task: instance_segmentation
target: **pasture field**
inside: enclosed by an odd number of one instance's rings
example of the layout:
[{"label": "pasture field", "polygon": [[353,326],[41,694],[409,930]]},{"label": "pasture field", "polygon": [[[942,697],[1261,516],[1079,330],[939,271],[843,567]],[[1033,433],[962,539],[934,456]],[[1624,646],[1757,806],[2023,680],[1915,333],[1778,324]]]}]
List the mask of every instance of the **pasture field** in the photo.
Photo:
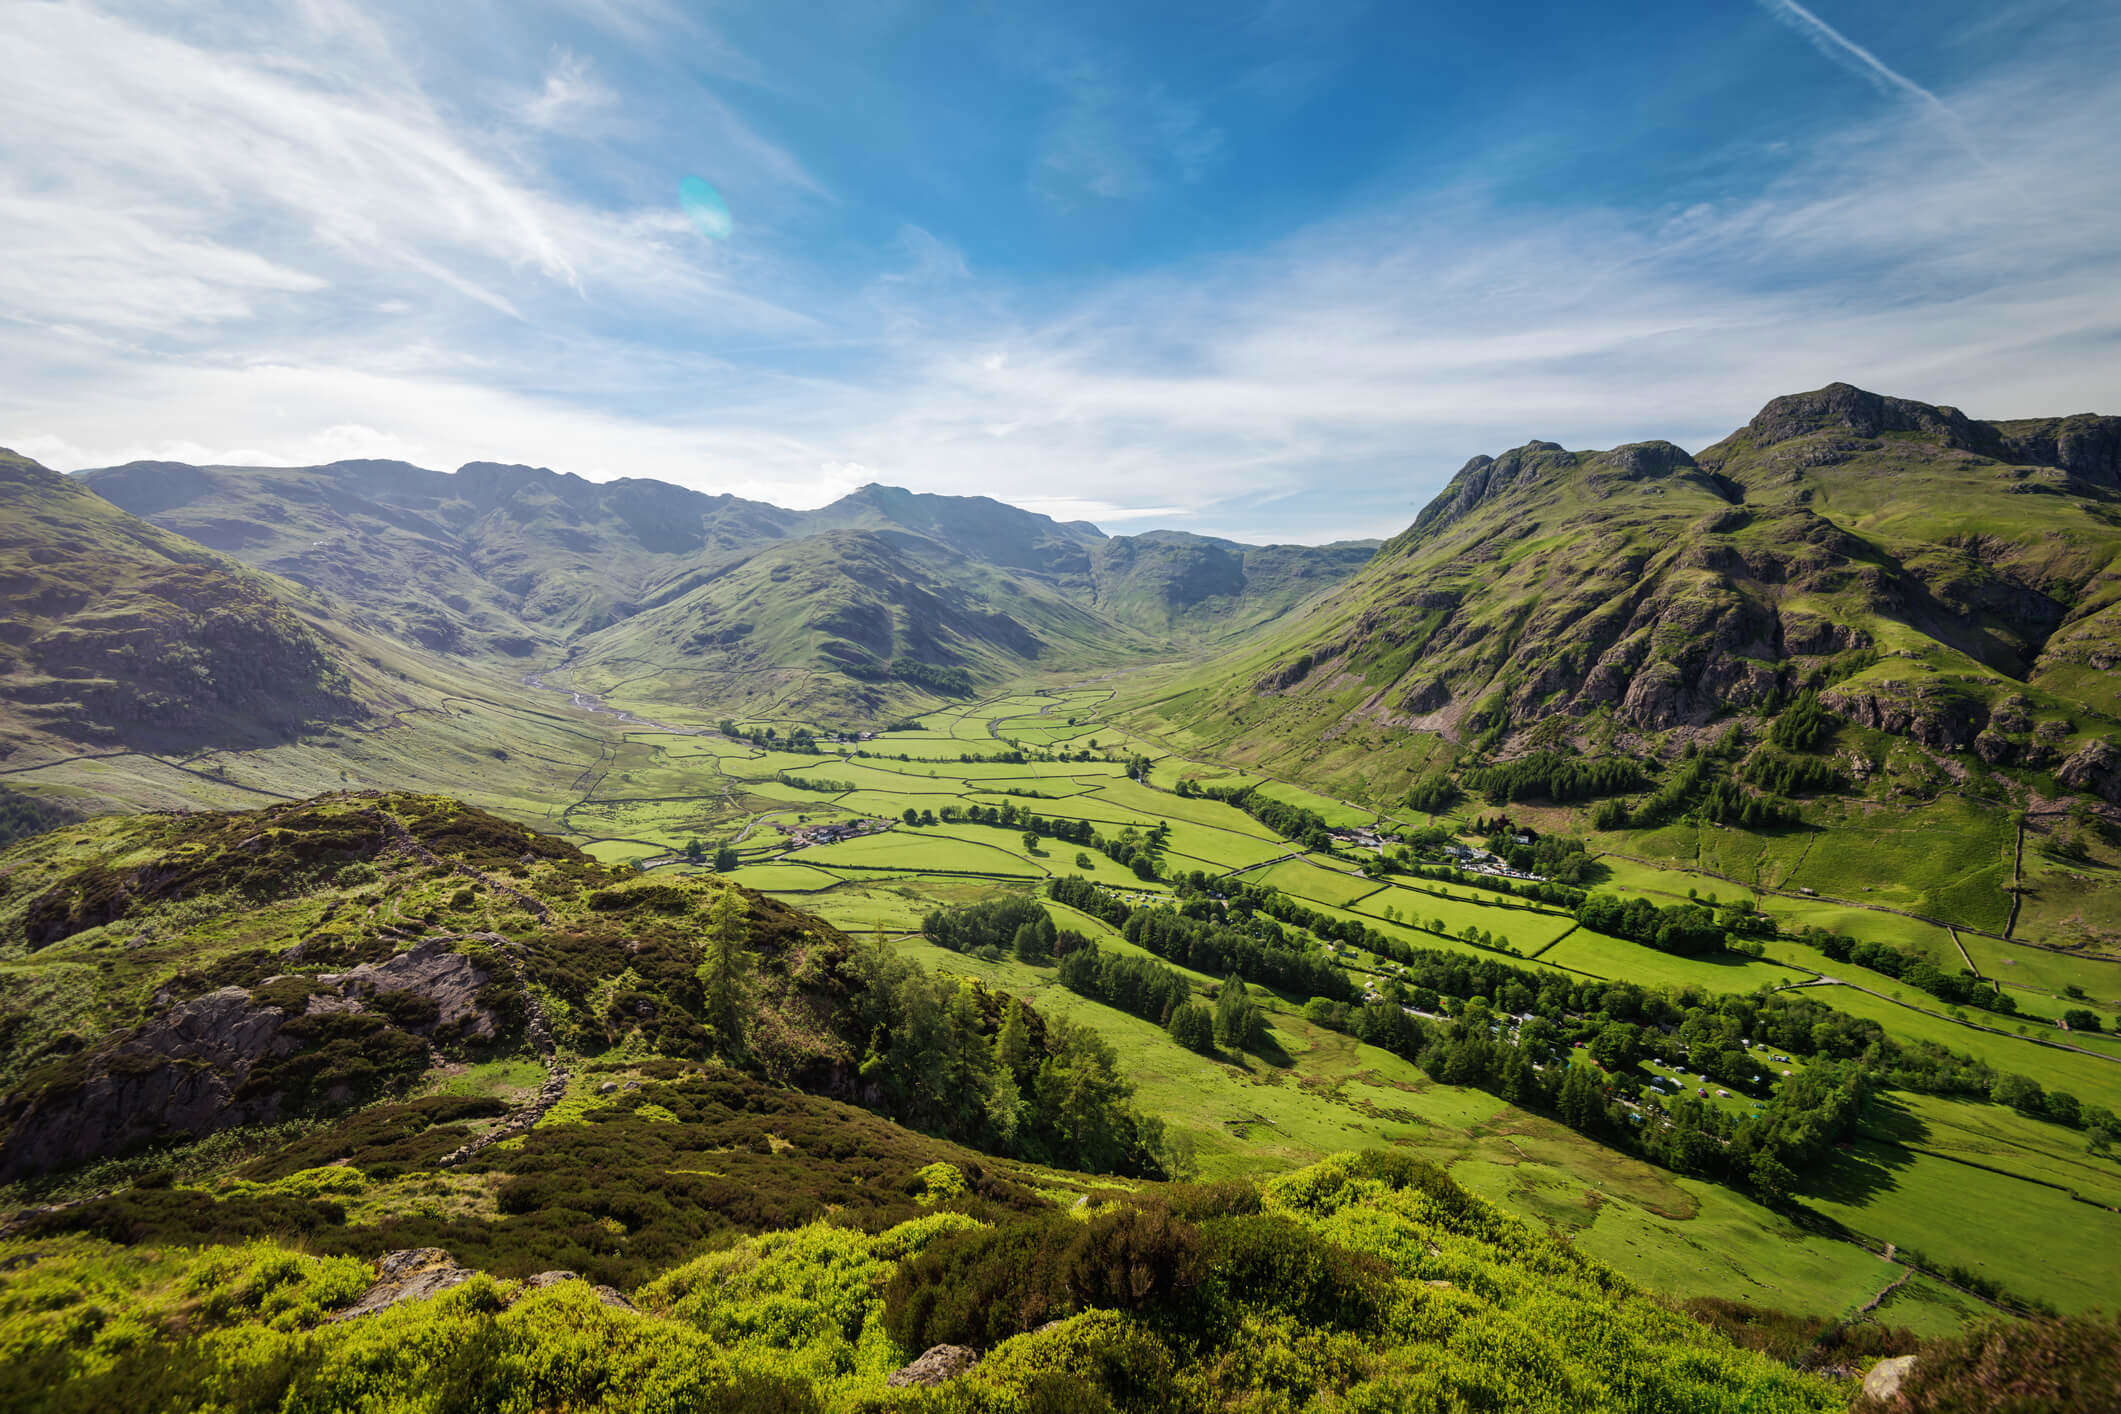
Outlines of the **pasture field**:
[{"label": "pasture field", "polygon": [[2096,857],[2080,861],[2065,861],[2047,857],[2038,849],[2038,837],[2029,830],[2024,851],[2024,880],[2026,887],[2012,936],[2072,948],[2121,961],[2121,946],[2114,942],[2121,932],[2121,864],[2112,848],[2095,841]]},{"label": "pasture field", "polygon": [[1999,1283],[2006,1289],[2074,1311],[2112,1304],[2112,1264],[2058,1260],[2058,1254],[2070,1252],[2113,1253],[2121,1250],[2121,1214],[2071,1197],[2067,1192],[1903,1145],[1861,1139],[1809,1180],[1805,1196],[1813,1207],[1866,1237],[1916,1251],[1929,1263],[1961,1268]]},{"label": "pasture field", "polygon": [[1886,1104],[1875,1107],[1866,1120],[1866,1132],[1872,1139],[2003,1172],[2039,1183],[2058,1186],[2088,1202],[2121,1211],[2121,1159],[2090,1154],[2082,1143],[2050,1124],[2015,1113],[2004,1107],[1924,1095],[1896,1095]]},{"label": "pasture field", "polygon": [[919,831],[910,829],[856,838],[838,843],[797,849],[786,857],[793,861],[835,866],[907,872],[934,872],[948,874],[993,874],[1026,878],[1043,877],[1052,872],[1024,857],[1018,850],[952,830]]},{"label": "pasture field", "polygon": [[1647,986],[1681,987],[1695,986],[1710,992],[1748,992],[1762,986],[1777,987],[1808,980],[1811,974],[1772,962],[1742,958],[1728,954],[1700,958],[1675,955],[1578,927],[1538,956],[1541,961],[1590,975]]},{"label": "pasture field", "polygon": [[[1477,891],[1424,881],[1414,885],[1401,878],[1355,901],[1350,910],[1370,921],[1430,926],[1441,919],[1447,932],[1460,935],[1469,927],[1479,927],[1506,939],[1526,957],[1534,957],[1576,927],[1573,916],[1541,907],[1480,902],[1486,896]],[[1431,934],[1431,945],[1444,945]]]},{"label": "pasture field", "polygon": [[[2056,998],[2061,1005],[2084,1005],[2104,1014],[2103,1025],[2121,1025],[2121,960],[2111,960],[2095,954],[2074,955],[1994,940],[1977,934],[1962,934],[1960,940],[1980,974],[2010,986]],[[2080,1003],[2059,1001],[2071,985],[2081,989],[2088,999]]]},{"label": "pasture field", "polygon": [[1331,827],[1354,827],[1372,825],[1379,819],[1377,812],[1310,791],[1286,781],[1268,778],[1258,781],[1257,788],[1262,795],[1310,810],[1325,819]]},{"label": "pasture field", "polygon": [[[1929,1040],[1985,1061],[1996,1069],[2030,1076],[2047,1089],[2066,1091],[2085,1101],[2113,1108],[2121,1104],[2121,1065],[2108,1054],[2088,1055],[2035,1043],[2027,1038],[1964,1026],[1937,1012],[1897,1002],[1838,983],[1807,990],[1806,994],[1844,1011],[1878,1021],[1891,1034],[1909,1040]],[[1937,1005],[1931,998],[1914,993],[1929,1008]]]},{"label": "pasture field", "polygon": [[1292,896],[1346,909],[1357,900],[1379,893],[1385,886],[1382,882],[1368,879],[1314,863],[1307,859],[1290,859],[1253,872],[1249,877],[1250,881],[1280,890]]},{"label": "pasture field", "polygon": [[[1271,1026],[1268,1056],[1203,1057],[1177,1047],[1156,1027],[1060,988],[1052,970],[1007,960],[987,962],[908,937],[894,945],[938,971],[969,976],[1031,1000],[1042,1010],[1090,1027],[1121,1051],[1145,1108],[1191,1139],[1202,1178],[1262,1173],[1333,1150],[1388,1143],[1447,1166],[1455,1179],[1654,1288],[1677,1297],[1716,1294],[1789,1309],[1853,1312],[1907,1271],[1851,1244],[1805,1231],[1741,1196],[1663,1172],[1478,1091],[1437,1084],[1404,1060],[1308,1023],[1290,1006],[1255,988]],[[1948,1292],[1909,1296],[1894,1321],[1941,1333],[1966,1319],[1965,1299]],[[1054,909],[1062,925],[1081,927],[1081,915]]]}]

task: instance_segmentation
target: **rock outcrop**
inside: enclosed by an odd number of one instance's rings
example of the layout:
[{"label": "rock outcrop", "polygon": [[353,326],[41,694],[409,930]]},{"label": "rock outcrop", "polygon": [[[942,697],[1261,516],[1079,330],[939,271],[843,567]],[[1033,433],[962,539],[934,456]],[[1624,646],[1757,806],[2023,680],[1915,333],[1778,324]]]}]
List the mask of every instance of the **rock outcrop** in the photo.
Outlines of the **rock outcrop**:
[{"label": "rock outcrop", "polygon": [[935,1387],[968,1372],[978,1361],[978,1353],[966,1347],[946,1344],[932,1347],[914,1360],[888,1376],[887,1385],[893,1387]]},{"label": "rock outcrop", "polygon": [[286,1014],[281,1008],[256,1006],[245,988],[229,987],[175,1005],[160,1018],[134,1030],[81,1060],[75,1078],[55,1081],[16,1100],[5,1147],[0,1149],[0,1179],[24,1178],[175,1134],[200,1134],[224,1126],[268,1121],[278,1116],[278,1096],[255,1095],[238,1100],[237,1091],[260,1060],[292,1051],[294,1042],[282,1035]]},{"label": "rock outcrop", "polygon": [[2109,802],[2121,804],[2121,749],[2111,739],[2099,739],[2089,743],[2070,755],[2058,770],[2058,777],[2069,786],[2092,793]]},{"label": "rock outcrop", "polygon": [[1911,738],[1936,750],[1962,750],[1971,747],[1986,724],[1986,710],[1979,701],[1941,683],[1922,681],[1899,690],[1899,684],[1838,688],[1821,695],[1821,703],[1835,712],[1863,726]]},{"label": "rock outcrop", "polygon": [[[329,1017],[367,1017],[368,1043],[396,1036],[397,1050],[423,1060],[429,1037],[492,1039],[500,1019],[477,1000],[489,974],[442,942],[428,942],[384,961],[337,974],[271,979],[256,990],[230,986],[171,1005],[162,1015],[64,1063],[60,1073],[21,1090],[7,1116],[7,1140],[0,1148],[0,1178],[15,1180],[160,1140],[278,1119],[294,1100],[339,1104],[352,1097],[323,1080],[299,1097],[266,1074],[273,1066],[331,1038]],[[415,1010],[394,1006],[391,1020],[371,1013],[371,1002],[380,993],[410,994],[428,1004]]]},{"label": "rock outcrop", "polygon": [[331,1315],[330,1320],[340,1322],[380,1312],[403,1302],[430,1298],[468,1281],[476,1272],[457,1263],[451,1254],[437,1247],[390,1251],[378,1259],[376,1281],[357,1302]]}]

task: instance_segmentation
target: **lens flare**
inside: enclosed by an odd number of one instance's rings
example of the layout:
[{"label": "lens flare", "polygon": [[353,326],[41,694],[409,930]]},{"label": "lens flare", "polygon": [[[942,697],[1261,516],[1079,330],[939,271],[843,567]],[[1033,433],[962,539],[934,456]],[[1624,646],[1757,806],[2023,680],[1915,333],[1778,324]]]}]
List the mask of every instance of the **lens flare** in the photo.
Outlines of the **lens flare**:
[{"label": "lens flare", "polygon": [[681,207],[699,230],[708,237],[717,241],[728,240],[733,228],[731,213],[720,193],[708,182],[697,176],[685,176],[679,184],[679,198]]}]

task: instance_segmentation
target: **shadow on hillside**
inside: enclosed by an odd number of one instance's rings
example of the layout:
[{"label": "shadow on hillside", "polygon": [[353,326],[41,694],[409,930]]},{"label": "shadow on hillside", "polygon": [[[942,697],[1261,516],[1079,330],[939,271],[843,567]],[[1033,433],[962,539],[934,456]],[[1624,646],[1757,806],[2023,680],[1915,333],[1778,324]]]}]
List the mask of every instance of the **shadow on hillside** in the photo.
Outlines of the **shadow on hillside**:
[{"label": "shadow on hillside", "polygon": [[1930,1126],[1896,1097],[1889,1095],[1874,1095],[1866,1106],[1859,1127],[1859,1137],[1898,1144],[1926,1143],[1930,1136]]},{"label": "shadow on hillside", "polygon": [[1898,1188],[1897,1171],[1911,1165],[1915,1156],[1902,1145],[1926,1139],[1929,1127],[1895,1098],[1881,1097],[1871,1100],[1855,1142],[1834,1149],[1804,1175],[1803,1191],[1806,1196],[1858,1208]]},{"label": "shadow on hillside", "polygon": [[1244,1049],[1244,1053],[1275,1069],[1287,1069],[1293,1066],[1294,1059],[1269,1032]]}]

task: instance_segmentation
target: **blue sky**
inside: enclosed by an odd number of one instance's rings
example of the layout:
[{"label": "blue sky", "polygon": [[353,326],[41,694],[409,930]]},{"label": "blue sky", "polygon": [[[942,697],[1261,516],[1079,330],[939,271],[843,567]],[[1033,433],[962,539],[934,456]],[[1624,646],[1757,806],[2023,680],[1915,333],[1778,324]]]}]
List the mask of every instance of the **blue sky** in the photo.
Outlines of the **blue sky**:
[{"label": "blue sky", "polygon": [[[1264,541],[1394,533],[1468,456],[1542,438],[1589,447],[1662,435],[1698,450],[1777,394],[1840,379],[2000,417],[2121,407],[2121,9],[2104,0],[1988,4],[1765,0],[1569,4],[1143,3],[1043,6],[533,0],[24,3],[0,15],[0,441],[67,469],[143,457],[278,464],[385,455],[448,468],[473,458],[531,462],[600,478],[635,474],[808,506],[870,481],[1000,497],[1116,530],[1171,526]],[[726,238],[701,231],[678,205],[686,176],[713,183],[731,212]]]}]

